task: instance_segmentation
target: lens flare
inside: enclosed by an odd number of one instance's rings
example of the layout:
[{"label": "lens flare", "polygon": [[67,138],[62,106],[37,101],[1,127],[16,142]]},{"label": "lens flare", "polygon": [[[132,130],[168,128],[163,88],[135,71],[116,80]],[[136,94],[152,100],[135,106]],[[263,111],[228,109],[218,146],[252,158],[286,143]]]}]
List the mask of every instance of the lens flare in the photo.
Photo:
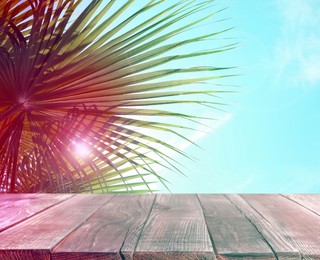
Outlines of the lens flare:
[{"label": "lens flare", "polygon": [[75,143],[75,150],[76,154],[80,156],[81,157],[88,157],[90,154],[90,150],[88,146],[84,143]]}]

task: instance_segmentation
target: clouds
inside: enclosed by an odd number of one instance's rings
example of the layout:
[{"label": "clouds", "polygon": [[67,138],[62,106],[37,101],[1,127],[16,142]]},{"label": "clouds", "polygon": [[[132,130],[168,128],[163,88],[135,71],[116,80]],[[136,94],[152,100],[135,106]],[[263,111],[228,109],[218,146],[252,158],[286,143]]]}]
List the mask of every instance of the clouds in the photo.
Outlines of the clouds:
[{"label": "clouds", "polygon": [[277,71],[277,80],[281,82],[283,81],[294,86],[313,86],[320,83],[320,32],[319,28],[320,22],[320,2],[316,0],[275,0],[276,6],[280,16],[282,26],[280,35],[275,44],[275,50],[273,64],[274,67]]},{"label": "clouds", "polygon": [[318,1],[316,0],[276,0],[277,8],[278,6],[279,10],[284,17],[286,21],[287,22],[292,25],[295,24],[306,25],[312,23],[316,24],[315,18],[317,18],[318,13],[317,15],[318,10],[313,7],[316,7]]}]

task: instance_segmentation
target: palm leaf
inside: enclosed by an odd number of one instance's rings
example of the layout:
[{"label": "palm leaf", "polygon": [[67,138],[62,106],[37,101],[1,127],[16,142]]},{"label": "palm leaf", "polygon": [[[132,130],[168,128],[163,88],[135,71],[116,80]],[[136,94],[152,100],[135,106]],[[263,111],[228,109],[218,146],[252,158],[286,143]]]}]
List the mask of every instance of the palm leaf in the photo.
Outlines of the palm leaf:
[{"label": "palm leaf", "polygon": [[[205,34],[195,31],[193,36],[180,41],[178,36],[208,20],[218,13],[210,1],[147,1],[139,8],[131,1],[91,1],[77,17],[74,12],[83,6],[82,0],[0,0],[0,192],[120,192],[142,193],[155,191],[152,186],[156,180],[167,187],[167,182],[154,169],[155,165],[182,173],[177,162],[166,153],[168,149],[188,157],[173,144],[159,137],[160,132],[176,136],[187,142],[193,142],[180,133],[181,129],[191,129],[186,125],[169,123],[168,118],[177,118],[181,120],[197,120],[198,116],[178,112],[173,109],[177,105],[203,105],[217,107],[222,104],[197,97],[226,92],[212,87],[211,81],[231,75],[220,72],[231,68],[208,66],[190,66],[172,67],[174,61],[184,62],[199,56],[209,56],[233,49],[235,44],[181,53],[175,51],[190,45],[189,50],[228,31],[220,30]],[[86,156],[81,156],[76,150],[79,145],[88,148]]]}]

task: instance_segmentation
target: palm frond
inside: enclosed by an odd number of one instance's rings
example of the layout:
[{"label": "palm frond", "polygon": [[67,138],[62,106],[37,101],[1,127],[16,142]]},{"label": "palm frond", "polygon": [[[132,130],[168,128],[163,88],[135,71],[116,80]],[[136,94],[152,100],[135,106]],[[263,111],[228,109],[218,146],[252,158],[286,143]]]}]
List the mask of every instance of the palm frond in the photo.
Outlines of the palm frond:
[{"label": "palm frond", "polygon": [[[171,105],[200,105],[219,106],[220,103],[195,98],[200,95],[220,94],[221,90],[204,87],[202,83],[229,76],[220,72],[231,68],[207,66],[185,66],[191,58],[208,56],[233,49],[235,44],[212,48],[189,51],[205,42],[218,36],[228,30],[220,30],[204,34],[196,31],[192,37],[179,40],[179,36],[206,21],[217,13],[211,1],[141,1],[145,4],[139,7],[131,1],[106,1],[94,0],[77,16],[73,14],[84,6],[81,0],[0,0],[0,192],[130,192],[134,193],[153,192],[152,184],[156,180],[167,187],[167,182],[154,169],[154,164],[179,172],[176,161],[166,153],[167,149],[188,156],[173,144],[161,138],[158,133],[165,132],[191,142],[180,133],[180,129],[189,128],[178,123],[174,124],[160,118],[195,119],[199,116],[180,113],[170,109]],[[80,147],[87,150],[84,157],[79,152]],[[183,66],[170,65],[179,60]],[[188,51],[178,52],[188,46]],[[207,13],[208,8],[214,11]],[[181,98],[189,96],[193,99]]]}]

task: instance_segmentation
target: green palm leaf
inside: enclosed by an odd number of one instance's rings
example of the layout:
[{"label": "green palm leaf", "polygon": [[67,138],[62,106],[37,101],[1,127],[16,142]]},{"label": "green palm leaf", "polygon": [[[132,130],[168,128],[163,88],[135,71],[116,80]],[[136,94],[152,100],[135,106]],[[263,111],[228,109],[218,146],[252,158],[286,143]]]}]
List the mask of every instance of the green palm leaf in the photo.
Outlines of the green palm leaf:
[{"label": "green palm leaf", "polygon": [[[139,1],[139,8],[131,1],[93,1],[74,19],[73,13],[82,7],[81,0],[1,0],[0,9],[0,192],[130,192],[134,193],[153,192],[152,184],[156,180],[166,186],[167,181],[154,171],[154,165],[180,172],[175,161],[165,151],[169,149],[187,156],[173,144],[159,137],[158,132],[164,132],[178,136],[183,140],[188,141],[179,131],[189,127],[168,122],[165,118],[178,118],[184,120],[195,120],[197,116],[180,113],[174,110],[175,105],[196,105],[219,106],[220,103],[194,98],[204,94],[212,95],[224,91],[212,89],[210,84],[202,84],[228,75],[218,74],[226,68],[204,66],[192,67],[169,65],[178,60],[183,64],[196,56],[207,56],[232,49],[234,45],[178,53],[186,46],[198,46],[227,30],[203,34],[196,32],[193,37],[179,41],[178,35],[199,25],[217,13],[203,12],[210,8],[214,9],[211,1]],[[88,149],[83,157],[79,152],[80,147]],[[192,99],[182,98],[190,95]]]}]

